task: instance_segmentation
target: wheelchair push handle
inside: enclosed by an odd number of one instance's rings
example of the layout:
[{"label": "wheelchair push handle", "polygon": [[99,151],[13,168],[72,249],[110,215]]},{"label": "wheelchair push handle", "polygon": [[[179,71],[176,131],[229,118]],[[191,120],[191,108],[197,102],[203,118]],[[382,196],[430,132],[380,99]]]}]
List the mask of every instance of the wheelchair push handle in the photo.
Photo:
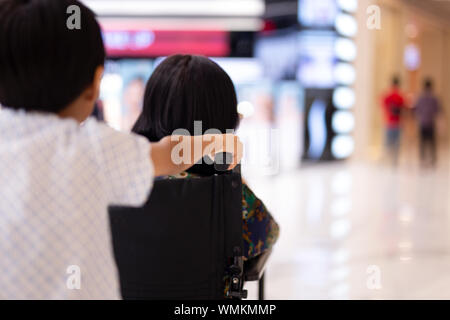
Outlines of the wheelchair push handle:
[{"label": "wheelchair push handle", "polygon": [[228,169],[233,161],[233,154],[231,153],[225,152],[222,152],[215,154],[214,161],[214,167],[216,171],[223,172],[228,171]]}]

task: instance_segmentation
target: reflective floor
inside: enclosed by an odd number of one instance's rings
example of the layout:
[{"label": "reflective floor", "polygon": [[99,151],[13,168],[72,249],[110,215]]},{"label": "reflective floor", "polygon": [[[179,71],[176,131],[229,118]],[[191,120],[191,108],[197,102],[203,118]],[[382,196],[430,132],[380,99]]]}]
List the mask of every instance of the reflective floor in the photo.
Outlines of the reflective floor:
[{"label": "reflective floor", "polygon": [[[450,172],[448,164],[441,164],[436,170],[419,168],[416,164],[402,164],[396,169],[382,164],[342,163],[303,166],[297,171],[277,176],[249,179],[249,183],[259,197],[263,199],[281,225],[281,235],[268,266],[265,296],[269,299],[450,299]],[[256,283],[248,283],[249,298],[256,298]]]}]

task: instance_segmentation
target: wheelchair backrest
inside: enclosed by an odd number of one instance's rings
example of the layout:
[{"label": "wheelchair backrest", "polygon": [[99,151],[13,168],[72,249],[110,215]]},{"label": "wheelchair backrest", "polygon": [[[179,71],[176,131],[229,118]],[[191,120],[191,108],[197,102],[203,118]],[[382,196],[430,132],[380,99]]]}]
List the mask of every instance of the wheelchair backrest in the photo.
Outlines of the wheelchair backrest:
[{"label": "wheelchair backrest", "polygon": [[220,299],[224,297],[224,277],[228,266],[237,250],[243,252],[242,225],[242,185],[240,173],[228,172],[222,174],[199,178],[156,180],[150,196],[144,207],[137,208],[113,206],[109,210],[114,254],[119,274],[123,299]]}]

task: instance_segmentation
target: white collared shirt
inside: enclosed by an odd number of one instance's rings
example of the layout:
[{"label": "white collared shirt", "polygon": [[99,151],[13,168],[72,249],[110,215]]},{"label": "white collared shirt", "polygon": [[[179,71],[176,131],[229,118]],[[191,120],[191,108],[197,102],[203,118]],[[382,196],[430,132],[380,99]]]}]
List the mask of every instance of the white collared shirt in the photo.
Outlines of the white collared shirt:
[{"label": "white collared shirt", "polygon": [[153,180],[153,169],[150,159],[150,144],[145,138],[116,131],[106,125],[89,118],[80,126],[75,120],[63,119],[51,114],[29,113],[3,108],[0,112],[0,299],[116,299],[120,297],[117,273],[112,254],[107,206],[111,204],[137,206],[146,202]]}]

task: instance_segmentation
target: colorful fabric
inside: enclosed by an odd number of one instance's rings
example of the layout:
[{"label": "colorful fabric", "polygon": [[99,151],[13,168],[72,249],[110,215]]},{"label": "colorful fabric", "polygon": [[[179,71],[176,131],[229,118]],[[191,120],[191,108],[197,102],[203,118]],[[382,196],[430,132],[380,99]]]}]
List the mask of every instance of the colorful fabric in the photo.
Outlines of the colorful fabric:
[{"label": "colorful fabric", "polygon": [[251,190],[245,183],[242,184],[243,194],[242,204],[243,212],[243,227],[244,249],[244,255],[247,259],[255,257],[269,249],[274,245],[278,238],[279,234],[279,227],[263,203]]},{"label": "colorful fabric", "polygon": [[[263,203],[244,182],[242,185],[242,208],[243,228],[244,250],[244,259],[246,260],[255,257],[271,248],[277,240],[279,235],[279,227]],[[197,178],[201,176],[186,172],[173,176],[169,176],[164,178]]]}]

